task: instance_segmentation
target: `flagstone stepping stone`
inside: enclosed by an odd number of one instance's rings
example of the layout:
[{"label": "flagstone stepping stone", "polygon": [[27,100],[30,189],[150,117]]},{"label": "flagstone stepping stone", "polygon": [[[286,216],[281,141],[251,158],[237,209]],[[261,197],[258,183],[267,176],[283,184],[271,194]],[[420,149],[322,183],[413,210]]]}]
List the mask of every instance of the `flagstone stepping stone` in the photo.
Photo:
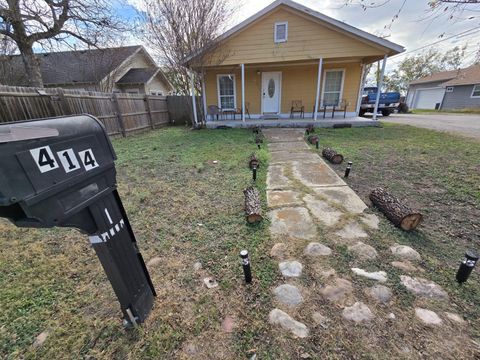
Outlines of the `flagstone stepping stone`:
[{"label": "flagstone stepping stone", "polygon": [[404,245],[395,244],[395,245],[390,247],[392,254],[396,257],[406,260],[420,261],[421,257],[419,253],[411,247]]},{"label": "flagstone stepping stone", "polygon": [[270,152],[281,151],[287,151],[285,150],[294,151],[302,151],[309,150],[309,146],[305,143],[306,142],[302,140],[300,141],[276,142],[272,143],[268,143],[268,148]]},{"label": "flagstone stepping stone", "polygon": [[406,260],[402,262],[398,261],[395,261],[391,262],[391,264],[392,266],[397,268],[406,272],[412,272],[423,271],[423,269],[420,269],[414,266],[410,261]]},{"label": "flagstone stepping stone", "polygon": [[357,242],[356,244],[348,247],[348,250],[354,254],[358,259],[363,260],[372,260],[376,258],[378,254],[377,255],[377,251],[373,247],[362,242]]},{"label": "flagstone stepping stone", "polygon": [[287,207],[270,211],[269,214],[271,221],[270,230],[272,235],[289,235],[289,236],[301,239],[313,239],[317,234],[316,227],[306,208],[300,207]]},{"label": "flagstone stepping stone", "polygon": [[434,299],[443,300],[448,300],[448,294],[437,284],[426,279],[422,278],[414,278],[405,275],[401,275],[400,278],[402,283],[409,291],[418,296]]},{"label": "flagstone stepping stone", "polygon": [[457,323],[462,324],[464,324],[466,322],[460,315],[453,313],[449,312],[445,312],[446,317],[450,320]]},{"label": "flagstone stepping stone", "polygon": [[269,208],[275,207],[297,205],[302,205],[303,203],[300,197],[301,194],[298,192],[290,190],[267,190],[267,204]]},{"label": "flagstone stepping stone", "polygon": [[299,180],[305,185],[311,187],[340,186],[346,186],[346,184],[322,159],[316,155],[319,161],[315,163],[305,162],[301,161],[297,162],[294,162],[292,168],[294,176]]},{"label": "flagstone stepping stone", "polygon": [[326,199],[344,207],[349,212],[357,214],[361,214],[367,207],[365,203],[361,199],[350,187],[346,186],[337,186],[339,187],[325,188],[321,188],[317,187],[313,189],[316,193],[326,198]]},{"label": "flagstone stepping stone", "polygon": [[368,237],[368,235],[362,228],[358,223],[348,223],[344,228],[336,232],[335,235],[339,236],[341,238],[349,240],[354,239],[360,238],[364,238]]},{"label": "flagstone stepping stone", "polygon": [[288,277],[300,277],[303,269],[303,265],[300,262],[296,261],[284,261],[286,262],[282,262],[279,264],[279,268],[283,276]]},{"label": "flagstone stepping stone", "polygon": [[323,315],[319,312],[314,312],[312,315],[312,319],[315,324],[318,325],[322,326],[323,328],[327,328],[328,318]]},{"label": "flagstone stepping stone", "polygon": [[280,258],[280,259],[285,257],[288,250],[287,245],[283,243],[275,243],[270,252],[270,256],[276,258]]},{"label": "flagstone stepping stone", "polygon": [[322,296],[329,301],[336,304],[341,305],[348,303],[352,303],[353,297],[353,287],[351,282],[345,279],[340,278],[336,278],[333,284],[328,285],[323,288],[319,291]]},{"label": "flagstone stepping stone", "polygon": [[363,277],[373,280],[382,282],[386,282],[387,280],[387,276],[386,272],[382,271],[372,272],[368,272],[362,269],[358,268],[352,268],[351,270],[356,274]]},{"label": "flagstone stepping stone", "polygon": [[434,312],[433,311],[421,308],[415,308],[415,313],[418,319],[420,319],[424,324],[429,325],[439,325],[442,323],[442,319]]},{"label": "flagstone stepping stone", "polygon": [[332,251],[330,248],[322,244],[314,242],[313,242],[309,244],[308,244],[304,251],[304,254],[308,256],[316,257],[321,256],[327,256],[331,255]]},{"label": "flagstone stepping stone", "polygon": [[284,128],[280,129],[265,129],[262,131],[269,143],[281,142],[281,143],[294,141],[298,142],[299,141],[303,141],[304,134],[304,130],[296,129],[287,129]]},{"label": "flagstone stepping stone", "polygon": [[361,221],[370,228],[375,230],[379,228],[379,218],[374,214],[365,214],[361,217]]},{"label": "flagstone stepping stone", "polygon": [[284,167],[281,165],[271,165],[268,167],[267,178],[267,189],[282,189],[286,188],[291,187],[292,184],[289,178],[285,176]]},{"label": "flagstone stepping stone", "polygon": [[341,211],[330,205],[324,201],[320,200],[315,197],[311,195],[307,195],[303,197],[305,202],[308,208],[317,219],[327,226],[331,226],[337,223],[343,213]]},{"label": "flagstone stepping stone", "polygon": [[372,298],[378,302],[381,303],[385,304],[389,302],[392,296],[392,291],[387,287],[383,285],[377,285],[365,290],[365,293]]},{"label": "flagstone stepping stone", "polygon": [[49,333],[48,331],[44,331],[37,335],[37,336],[35,339],[34,343],[31,345],[35,348],[42,346],[47,339],[49,335]]},{"label": "flagstone stepping stone", "polygon": [[301,338],[306,338],[309,334],[309,330],[306,325],[298,321],[294,320],[291,316],[279,309],[273,309],[269,315],[269,322],[274,325],[280,325],[284,330],[288,330],[295,336]]},{"label": "flagstone stepping stone", "polygon": [[368,306],[361,302],[357,302],[353,305],[345,308],[342,312],[342,316],[346,319],[358,323],[363,322],[367,322],[373,319],[375,317],[371,311]]},{"label": "flagstone stepping stone", "polygon": [[303,303],[304,299],[300,291],[296,286],[288,284],[284,284],[274,288],[273,292],[277,300],[282,303],[286,305],[293,306]]},{"label": "flagstone stepping stone", "polygon": [[233,316],[227,315],[223,320],[221,324],[221,327],[224,332],[229,333],[233,332],[233,331],[235,327],[235,320]]}]

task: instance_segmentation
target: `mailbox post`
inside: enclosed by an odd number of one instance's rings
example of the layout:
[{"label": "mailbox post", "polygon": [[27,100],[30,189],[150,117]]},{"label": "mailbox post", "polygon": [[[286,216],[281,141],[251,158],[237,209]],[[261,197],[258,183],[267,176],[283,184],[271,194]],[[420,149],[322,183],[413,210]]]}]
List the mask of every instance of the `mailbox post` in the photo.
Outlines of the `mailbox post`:
[{"label": "mailbox post", "polygon": [[139,249],[132,229],[116,188],[115,152],[103,126],[96,118],[86,115],[1,124],[0,129],[0,217],[7,218],[18,227],[50,228],[55,226],[76,228],[87,234],[119,301],[124,318],[127,323],[135,325],[144,321],[151,310],[156,293]]}]

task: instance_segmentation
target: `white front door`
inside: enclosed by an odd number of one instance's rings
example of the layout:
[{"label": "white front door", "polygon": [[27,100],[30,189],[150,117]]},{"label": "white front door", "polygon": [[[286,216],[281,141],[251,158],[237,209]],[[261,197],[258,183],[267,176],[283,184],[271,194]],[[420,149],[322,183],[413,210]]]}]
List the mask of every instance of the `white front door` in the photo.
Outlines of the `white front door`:
[{"label": "white front door", "polygon": [[281,72],[262,72],[262,112],[269,114],[280,114],[281,85]]}]

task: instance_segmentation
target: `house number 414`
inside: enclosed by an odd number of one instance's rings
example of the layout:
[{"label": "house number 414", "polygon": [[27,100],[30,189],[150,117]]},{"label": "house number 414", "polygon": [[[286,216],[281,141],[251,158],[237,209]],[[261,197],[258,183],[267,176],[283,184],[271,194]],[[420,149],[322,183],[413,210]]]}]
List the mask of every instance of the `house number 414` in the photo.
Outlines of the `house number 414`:
[{"label": "house number 414", "polygon": [[[52,170],[59,168],[59,163],[61,164],[65,172],[68,173],[80,169],[82,164],[86,171],[89,171],[99,166],[91,148],[81,151],[76,154],[72,148],[66,149],[56,152],[56,157],[49,146],[46,146],[35,149],[31,149],[30,152],[41,173],[45,173]],[[59,161],[56,160],[58,156]]]}]

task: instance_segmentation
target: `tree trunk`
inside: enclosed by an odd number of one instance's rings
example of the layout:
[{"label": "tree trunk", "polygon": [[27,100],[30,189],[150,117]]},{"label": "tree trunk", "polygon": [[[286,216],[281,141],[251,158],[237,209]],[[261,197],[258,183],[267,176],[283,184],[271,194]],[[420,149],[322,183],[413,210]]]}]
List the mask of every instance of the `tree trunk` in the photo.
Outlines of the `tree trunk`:
[{"label": "tree trunk", "polygon": [[322,152],[322,156],[332,163],[335,164],[341,164],[343,161],[344,160],[343,155],[339,154],[334,150],[330,148],[324,148]]},{"label": "tree trunk", "polygon": [[396,226],[404,230],[409,231],[415,229],[423,219],[423,216],[419,213],[414,211],[406,205],[401,203],[399,199],[392,195],[382,188],[376,188],[371,193],[369,197],[373,204],[382,211],[391,222]]},{"label": "tree trunk", "polygon": [[261,212],[260,196],[259,191],[253,187],[249,187],[244,190],[245,200],[245,207],[246,219],[248,223],[254,223],[262,221],[263,219]]},{"label": "tree trunk", "polygon": [[27,44],[23,46],[19,46],[19,51],[20,51],[25,70],[26,75],[29,85],[30,86],[43,88],[43,81],[42,76],[40,70],[40,66],[39,62],[34,53],[32,47]]}]

